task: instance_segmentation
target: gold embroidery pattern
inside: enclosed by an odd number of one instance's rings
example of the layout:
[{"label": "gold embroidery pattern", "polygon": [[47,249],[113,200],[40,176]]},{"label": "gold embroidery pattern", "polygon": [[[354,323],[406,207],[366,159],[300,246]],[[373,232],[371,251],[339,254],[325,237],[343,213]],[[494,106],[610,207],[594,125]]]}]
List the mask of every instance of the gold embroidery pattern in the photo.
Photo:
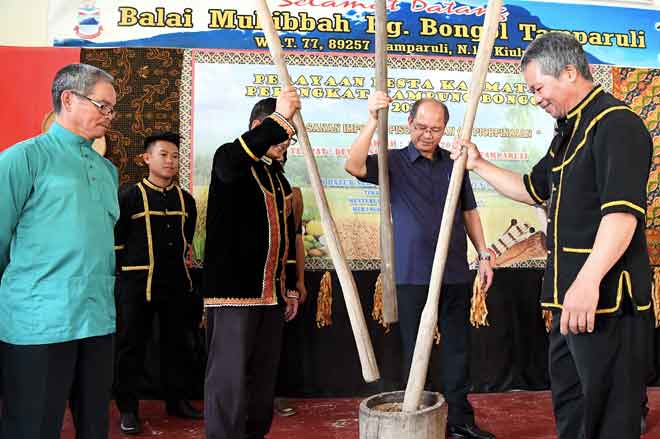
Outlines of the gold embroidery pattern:
[{"label": "gold embroidery pattern", "polygon": [[137,184],[137,185],[142,195],[144,212],[145,212],[145,223],[147,238],[148,253],[149,257],[148,274],[146,288],[146,300],[151,302],[151,291],[154,266],[153,239],[151,227],[151,221],[150,217],[148,199],[146,191],[141,182]]}]

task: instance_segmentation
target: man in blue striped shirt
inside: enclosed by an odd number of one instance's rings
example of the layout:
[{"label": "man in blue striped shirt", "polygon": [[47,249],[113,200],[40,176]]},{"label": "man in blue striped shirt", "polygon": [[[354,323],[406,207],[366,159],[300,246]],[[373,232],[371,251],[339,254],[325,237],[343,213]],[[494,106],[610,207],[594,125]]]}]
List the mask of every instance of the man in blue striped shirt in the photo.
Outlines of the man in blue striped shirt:
[{"label": "man in blue striped shirt", "polygon": [[[439,148],[449,117],[449,111],[443,103],[432,99],[421,99],[413,104],[408,119],[410,142],[406,148],[389,150],[388,154],[395,255],[395,273],[404,369],[404,376],[409,375],[421,314],[427,298],[434,255],[453,166],[448,152]],[[469,390],[469,341],[470,277],[467,259],[467,234],[479,255],[479,273],[485,291],[490,287],[493,275],[480,218],[467,172],[463,179],[449,243],[438,312],[438,320],[443,346],[439,370],[433,369],[428,373],[432,390],[442,389],[448,404],[448,437],[471,439],[495,439],[494,435],[477,427],[473,409],[467,398]],[[378,159],[376,155],[369,155],[369,148],[378,123],[378,110],[388,106],[392,100],[382,92],[375,92],[369,99],[369,119],[352,145],[345,166],[347,172],[365,182],[378,184]]]},{"label": "man in blue striped shirt", "polygon": [[112,76],[102,70],[85,64],[73,64],[60,69],[52,83],[52,97],[56,119],[47,133],[16,144],[0,154],[0,185],[4,193],[0,207],[0,337],[3,400],[0,438],[5,439],[35,439],[59,437],[66,403],[69,398],[78,439],[106,439],[108,432],[108,407],[112,382],[113,334],[115,330],[115,311],[113,294],[115,264],[113,228],[119,215],[117,196],[118,177],[115,167],[91,148],[93,140],[104,135],[113,118],[116,99]]}]

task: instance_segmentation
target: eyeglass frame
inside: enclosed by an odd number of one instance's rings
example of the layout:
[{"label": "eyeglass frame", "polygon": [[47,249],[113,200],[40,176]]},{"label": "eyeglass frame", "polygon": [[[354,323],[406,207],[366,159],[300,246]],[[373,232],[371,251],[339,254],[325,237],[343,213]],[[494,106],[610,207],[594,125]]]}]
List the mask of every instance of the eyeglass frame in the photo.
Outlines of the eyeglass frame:
[{"label": "eyeglass frame", "polygon": [[72,94],[78,97],[83,98],[93,104],[100,113],[106,116],[114,117],[115,113],[114,107],[104,103],[99,102],[85,95],[74,90],[69,90]]},{"label": "eyeglass frame", "polygon": [[434,136],[441,135],[447,127],[440,128],[438,127],[427,127],[423,125],[420,128],[419,124],[415,123],[411,123],[412,128],[417,131],[422,131],[424,134],[428,132]]}]

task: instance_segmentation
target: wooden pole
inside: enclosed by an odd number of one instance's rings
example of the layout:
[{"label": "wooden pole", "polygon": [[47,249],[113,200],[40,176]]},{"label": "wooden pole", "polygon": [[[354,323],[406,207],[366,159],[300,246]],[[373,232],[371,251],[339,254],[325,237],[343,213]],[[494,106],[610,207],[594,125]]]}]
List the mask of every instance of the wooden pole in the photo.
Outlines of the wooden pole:
[{"label": "wooden pole", "polygon": [[[327,241],[329,251],[340,282],[357,347],[363,375],[366,382],[373,382],[380,378],[373,348],[367,328],[360,300],[352,273],[348,267],[334,221],[331,215],[327,199],[324,192],[319,173],[301,113],[296,111],[293,120],[303,152],[314,196],[320,212],[321,220]],[[277,68],[280,81],[283,86],[290,86],[292,82],[285,61],[279,37],[273,23],[271,13],[265,0],[256,0],[258,16],[264,31],[273,61]]]},{"label": "wooden pole", "polygon": [[[421,318],[409,377],[404,399],[403,411],[413,412],[418,410],[426,378],[435,329],[437,324],[440,293],[447,255],[452,226],[464,173],[467,154],[463,151],[459,157],[454,163],[448,189],[448,193],[444,208],[432,270],[428,296]],[[461,139],[470,140],[477,107],[484,84],[491,54],[497,33],[502,0],[490,0],[488,3],[483,32],[474,64],[468,99],[467,109],[465,113],[461,130]]]},{"label": "wooden pole", "polygon": [[[383,320],[387,323],[394,323],[398,321],[397,301],[394,270],[395,263],[391,211],[388,154],[388,108],[379,109],[377,131],[379,140],[378,159],[378,175],[380,199],[380,243],[383,311]],[[376,90],[387,93],[387,21],[386,0],[376,0],[375,48]]]}]

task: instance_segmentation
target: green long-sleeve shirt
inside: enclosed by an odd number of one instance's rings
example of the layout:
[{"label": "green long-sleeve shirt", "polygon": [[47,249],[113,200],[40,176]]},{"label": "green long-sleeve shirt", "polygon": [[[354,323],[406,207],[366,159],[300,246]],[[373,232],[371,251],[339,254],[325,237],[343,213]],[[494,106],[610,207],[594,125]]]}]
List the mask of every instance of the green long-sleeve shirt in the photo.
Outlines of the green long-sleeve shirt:
[{"label": "green long-sleeve shirt", "polygon": [[117,191],[118,179],[115,167],[91,148],[91,142],[54,123],[47,133],[14,145],[0,154],[0,281],[0,340],[17,345],[55,343],[108,334],[115,332],[114,281],[115,266],[113,229],[119,214]]}]

